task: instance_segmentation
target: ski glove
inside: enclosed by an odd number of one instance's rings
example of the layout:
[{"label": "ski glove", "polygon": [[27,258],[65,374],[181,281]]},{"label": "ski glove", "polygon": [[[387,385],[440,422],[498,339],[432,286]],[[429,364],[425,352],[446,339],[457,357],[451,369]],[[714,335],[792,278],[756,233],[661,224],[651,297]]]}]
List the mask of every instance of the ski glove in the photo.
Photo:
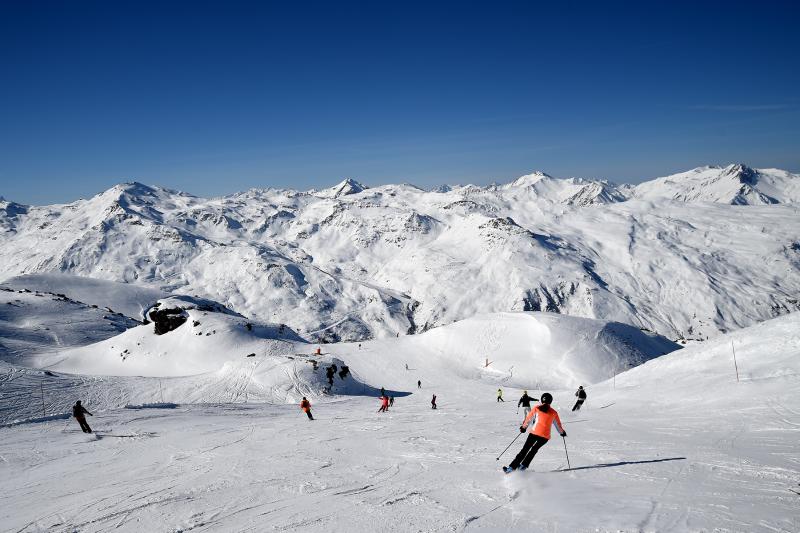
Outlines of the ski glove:
[{"label": "ski glove", "polygon": [[565,431],[561,433],[562,438],[563,437],[566,437],[567,435],[567,434]]},{"label": "ski glove", "polygon": [[525,431],[525,427],[521,426],[520,425],[519,431],[520,429],[520,433],[524,433]]}]

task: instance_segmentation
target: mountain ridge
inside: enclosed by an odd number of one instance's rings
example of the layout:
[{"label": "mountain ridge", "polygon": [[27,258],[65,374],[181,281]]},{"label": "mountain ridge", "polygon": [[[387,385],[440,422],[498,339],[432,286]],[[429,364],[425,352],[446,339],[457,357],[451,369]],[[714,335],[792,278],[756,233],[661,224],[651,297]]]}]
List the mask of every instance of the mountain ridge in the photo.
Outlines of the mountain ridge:
[{"label": "mountain ridge", "polygon": [[[559,179],[538,171],[501,186],[457,186],[425,191],[411,185],[384,185],[368,188],[351,179],[323,191],[302,192],[283,189],[255,189],[211,199],[131,181],[86,200],[48,206],[0,205],[0,242],[9,253],[0,258],[0,280],[26,274],[61,273],[134,284],[211,299],[253,319],[285,323],[302,335],[314,332],[309,340],[330,341],[353,340],[419,332],[484,312],[548,310],[582,317],[615,320],[655,331],[673,339],[703,339],[800,308],[800,239],[794,203],[798,175],[733,166],[705,167],[623,189],[603,180]],[[756,203],[743,210],[729,184],[751,188],[741,199]],[[763,195],[779,202],[764,201],[754,191],[764,182]],[[675,198],[676,185],[691,193]]]}]

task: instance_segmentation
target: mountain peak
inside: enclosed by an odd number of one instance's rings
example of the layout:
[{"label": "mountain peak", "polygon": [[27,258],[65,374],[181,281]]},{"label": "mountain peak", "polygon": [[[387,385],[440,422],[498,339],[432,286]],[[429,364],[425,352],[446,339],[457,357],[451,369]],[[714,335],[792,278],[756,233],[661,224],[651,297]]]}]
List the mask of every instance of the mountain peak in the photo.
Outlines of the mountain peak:
[{"label": "mountain peak", "polygon": [[545,179],[551,179],[553,177],[541,171],[537,170],[529,174],[524,175],[516,179],[509,184],[507,184],[511,187],[525,187],[533,185]]},{"label": "mountain peak", "polygon": [[347,195],[359,193],[369,188],[352,178],[346,178],[335,186],[320,192],[324,194],[322,195],[336,198]]},{"label": "mountain peak", "polygon": [[729,165],[723,169],[721,175],[727,177],[729,176],[737,179],[740,183],[753,185],[757,180],[756,171],[753,169],[742,163],[738,163]]}]

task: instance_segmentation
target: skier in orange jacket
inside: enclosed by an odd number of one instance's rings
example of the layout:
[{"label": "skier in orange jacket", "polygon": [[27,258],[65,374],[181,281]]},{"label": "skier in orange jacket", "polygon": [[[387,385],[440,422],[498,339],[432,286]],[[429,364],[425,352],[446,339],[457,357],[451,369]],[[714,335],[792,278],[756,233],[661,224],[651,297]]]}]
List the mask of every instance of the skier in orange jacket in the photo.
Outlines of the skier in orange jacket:
[{"label": "skier in orange jacket", "polygon": [[301,409],[306,413],[309,419],[310,420],[314,420],[314,419],[311,412],[311,405],[309,400],[305,397],[304,396],[300,404]]},{"label": "skier in orange jacket", "polygon": [[550,406],[554,397],[549,393],[542,393],[541,398],[541,404],[535,407],[528,415],[520,428],[520,432],[524,433],[528,427],[529,434],[521,450],[510,464],[503,468],[504,472],[509,473],[517,469],[523,470],[527,469],[539,449],[550,440],[551,432],[551,425],[555,425],[561,436],[566,438],[566,433],[562,425],[557,411]]}]

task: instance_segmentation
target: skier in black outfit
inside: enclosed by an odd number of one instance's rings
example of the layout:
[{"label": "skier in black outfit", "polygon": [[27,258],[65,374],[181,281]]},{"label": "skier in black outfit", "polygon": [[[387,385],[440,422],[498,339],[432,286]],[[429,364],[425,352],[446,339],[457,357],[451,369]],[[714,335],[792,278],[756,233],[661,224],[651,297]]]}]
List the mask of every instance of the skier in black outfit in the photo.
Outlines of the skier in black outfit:
[{"label": "skier in black outfit", "polygon": [[418,380],[418,389],[421,389],[421,380]]},{"label": "skier in black outfit", "polygon": [[527,416],[531,410],[531,401],[539,401],[539,400],[528,395],[527,389],[525,390],[522,396],[518,402],[518,409],[521,405],[524,409],[524,417],[528,417]]},{"label": "skier in black outfit", "polygon": [[73,416],[75,417],[84,433],[93,433],[87,422],[84,415],[87,414],[90,416],[94,415],[91,413],[82,406],[79,399],[73,407]]},{"label": "skier in black outfit", "polygon": [[578,398],[577,402],[572,409],[572,411],[578,411],[588,396],[582,386],[579,387],[575,394]]}]

